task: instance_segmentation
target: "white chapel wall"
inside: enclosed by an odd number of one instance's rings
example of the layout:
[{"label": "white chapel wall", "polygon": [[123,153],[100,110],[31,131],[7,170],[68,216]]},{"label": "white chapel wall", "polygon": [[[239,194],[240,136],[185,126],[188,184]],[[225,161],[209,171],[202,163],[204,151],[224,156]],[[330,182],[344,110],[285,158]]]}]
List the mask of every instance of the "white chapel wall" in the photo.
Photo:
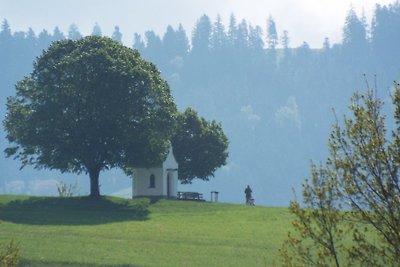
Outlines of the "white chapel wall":
[{"label": "white chapel wall", "polygon": [[[156,168],[144,169],[136,169],[133,176],[134,178],[134,186],[133,184],[134,192],[133,196],[159,196],[163,195],[164,188],[165,186],[163,180],[163,173],[162,168]],[[150,177],[153,173],[155,177],[155,187],[153,188],[150,187]]]}]

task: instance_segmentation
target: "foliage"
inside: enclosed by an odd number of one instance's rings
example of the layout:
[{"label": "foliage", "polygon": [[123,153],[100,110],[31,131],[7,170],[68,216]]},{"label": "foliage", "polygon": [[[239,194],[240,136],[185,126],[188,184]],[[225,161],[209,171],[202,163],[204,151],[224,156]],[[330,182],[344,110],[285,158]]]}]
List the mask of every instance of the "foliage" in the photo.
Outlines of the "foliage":
[{"label": "foliage", "polygon": [[342,242],[345,235],[343,221],[345,218],[345,213],[340,211],[341,206],[340,201],[340,194],[337,190],[337,186],[333,171],[312,165],[311,180],[307,180],[303,185],[303,202],[306,208],[301,208],[298,201],[291,201],[289,209],[291,213],[295,215],[295,219],[292,223],[294,232],[289,231],[287,240],[285,241],[281,250],[281,254],[284,266],[340,266],[339,259],[339,255],[345,249]]},{"label": "foliage", "polygon": [[77,181],[73,184],[71,184],[67,185],[67,184],[61,181],[57,184],[57,190],[58,192],[60,197],[71,197],[76,196],[79,194],[79,190]]},{"label": "foliage", "polygon": [[228,156],[227,147],[228,149],[228,140],[223,131],[221,125],[215,121],[210,122],[198,116],[196,112],[189,108],[183,113],[178,116],[178,122],[177,131],[172,140],[172,144],[174,149],[174,155],[179,165],[179,180],[183,183],[190,183],[195,177],[203,180],[208,180],[218,168],[226,164],[226,160]]},{"label": "foliage", "polygon": [[16,267],[18,264],[20,260],[20,250],[19,243],[15,243],[12,239],[9,244],[4,248],[0,248],[0,263],[2,267]]},{"label": "foliage", "polygon": [[[296,217],[294,224],[296,232],[301,236],[301,240],[294,238],[290,235],[282,252],[287,266],[296,265],[299,261],[305,265],[324,266],[341,266],[340,261],[347,266],[352,266],[356,264],[362,266],[399,266],[400,250],[400,190],[399,173],[400,159],[399,155],[400,147],[400,86],[395,83],[393,99],[395,129],[388,134],[386,123],[386,117],[382,114],[383,102],[375,96],[374,91],[370,90],[364,94],[355,94],[351,101],[350,109],[352,114],[351,118],[345,117],[343,127],[337,122],[334,127],[329,142],[330,153],[325,168],[321,166],[318,171],[312,168],[312,183],[304,185],[303,196],[305,208],[300,208],[298,202],[292,202],[291,211]],[[321,263],[321,258],[315,258],[303,251],[309,252],[310,243],[304,244],[308,239],[330,258]],[[346,236],[352,236],[352,246],[343,248],[340,244],[344,236],[340,227],[341,223],[346,231]],[[339,210],[344,203],[352,211],[344,213]],[[296,249],[288,252],[288,247]],[[338,249],[344,248],[339,254]],[[355,227],[361,225],[365,227]]]},{"label": "foliage", "polygon": [[90,196],[99,197],[99,171],[116,167],[139,166],[149,166],[160,162],[167,152],[169,141],[175,129],[175,118],[176,108],[167,85],[154,65],[142,59],[138,52],[123,46],[107,37],[91,36],[76,41],[66,40],[53,43],[34,63],[34,72],[16,84],[16,96],[8,98],[7,108],[8,112],[4,122],[8,140],[15,145],[6,149],[6,154],[22,161],[22,167],[30,164],[38,168],[58,169],[62,172],[89,173],[91,185]]}]

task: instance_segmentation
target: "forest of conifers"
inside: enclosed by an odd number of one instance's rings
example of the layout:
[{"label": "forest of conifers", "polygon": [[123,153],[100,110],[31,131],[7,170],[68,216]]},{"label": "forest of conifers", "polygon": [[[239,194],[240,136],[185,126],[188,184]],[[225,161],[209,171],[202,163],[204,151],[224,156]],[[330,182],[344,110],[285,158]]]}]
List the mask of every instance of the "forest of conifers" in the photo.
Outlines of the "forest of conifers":
[{"label": "forest of conifers", "polygon": [[[334,109],[338,117],[345,114],[350,97],[355,91],[377,86],[377,93],[390,103],[389,93],[393,80],[400,79],[400,3],[396,2],[387,6],[377,6],[372,20],[368,21],[351,9],[344,22],[342,43],[331,44],[328,37],[321,41],[322,48],[311,48],[306,41],[299,47],[292,47],[288,31],[278,32],[272,16],[267,20],[265,27],[250,25],[244,20],[238,21],[231,15],[229,25],[224,25],[220,17],[212,19],[205,15],[199,18],[194,28],[188,33],[181,25],[176,29],[170,26],[166,27],[166,32],[161,37],[152,31],[147,31],[144,35],[134,34],[130,46],[138,50],[146,59],[155,63],[169,84],[178,107],[181,111],[188,106],[193,107],[203,117],[220,121],[230,141],[228,164],[216,173],[216,177],[209,182],[194,183],[191,190],[196,191],[216,190],[221,192],[222,200],[230,202],[242,202],[244,187],[248,184],[252,185],[257,204],[274,205],[286,205],[293,196],[291,187],[297,188],[309,172],[310,159],[317,162],[328,154],[326,146],[331,126],[335,121]],[[32,70],[32,62],[51,42],[65,38],[76,39],[81,36],[77,25],[72,24],[67,33],[63,33],[56,27],[53,32],[43,31],[37,34],[31,29],[25,32],[15,32],[4,17],[0,33],[0,117],[4,119],[6,98],[14,93],[14,84]],[[0,193],[46,193],[45,189],[38,188],[40,184],[32,181],[62,177],[56,172],[46,172],[31,170],[19,171],[19,164],[1,155]],[[129,178],[114,179],[120,174],[103,174],[102,192],[111,193],[129,185]],[[122,41],[122,35],[117,25],[111,37],[118,41]],[[1,151],[7,145],[3,129],[0,130],[0,141]],[[92,35],[102,35],[100,24],[93,27]],[[83,193],[86,186],[83,182]]]}]

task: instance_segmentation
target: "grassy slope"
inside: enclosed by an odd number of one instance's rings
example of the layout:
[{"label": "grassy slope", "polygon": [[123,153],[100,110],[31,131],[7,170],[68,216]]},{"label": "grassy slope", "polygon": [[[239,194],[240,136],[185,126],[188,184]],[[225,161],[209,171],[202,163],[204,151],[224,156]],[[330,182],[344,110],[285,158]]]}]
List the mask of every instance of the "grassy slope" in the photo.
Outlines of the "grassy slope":
[{"label": "grassy slope", "polygon": [[283,208],[252,207],[219,203],[212,203],[162,200],[152,203],[147,199],[126,200],[115,198],[105,198],[98,202],[94,202],[86,198],[32,198],[17,196],[0,196],[0,244],[5,244],[10,238],[20,242],[23,260],[21,266],[200,266],[272,266],[278,262],[277,253],[291,221],[287,209]]}]

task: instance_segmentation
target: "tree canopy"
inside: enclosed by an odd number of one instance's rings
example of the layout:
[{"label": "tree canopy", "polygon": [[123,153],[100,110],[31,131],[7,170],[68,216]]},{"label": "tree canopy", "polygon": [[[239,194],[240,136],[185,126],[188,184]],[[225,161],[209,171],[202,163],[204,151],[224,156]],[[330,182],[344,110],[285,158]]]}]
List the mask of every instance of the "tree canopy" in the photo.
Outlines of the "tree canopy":
[{"label": "tree canopy", "polygon": [[38,168],[58,169],[63,172],[89,173],[91,185],[90,196],[99,197],[99,173],[103,170],[116,167],[139,166],[150,166],[160,162],[167,152],[169,142],[175,130],[175,118],[177,111],[167,83],[161,79],[159,72],[153,64],[144,60],[137,51],[127,48],[107,37],[91,36],[74,41],[66,40],[53,43],[35,62],[33,72],[16,84],[16,96],[8,98],[7,106],[8,112],[4,121],[4,125],[7,132],[7,139],[15,145],[6,149],[7,155],[20,159],[23,166],[31,164]]},{"label": "tree canopy", "polygon": [[178,116],[178,125],[176,133],[171,141],[174,148],[174,154],[179,166],[179,180],[183,183],[190,183],[195,178],[206,180],[213,176],[215,171],[220,167],[226,164],[226,160],[228,156],[227,148],[228,146],[228,140],[224,133],[220,124],[215,121],[208,121],[198,116],[194,110],[189,108]]}]

